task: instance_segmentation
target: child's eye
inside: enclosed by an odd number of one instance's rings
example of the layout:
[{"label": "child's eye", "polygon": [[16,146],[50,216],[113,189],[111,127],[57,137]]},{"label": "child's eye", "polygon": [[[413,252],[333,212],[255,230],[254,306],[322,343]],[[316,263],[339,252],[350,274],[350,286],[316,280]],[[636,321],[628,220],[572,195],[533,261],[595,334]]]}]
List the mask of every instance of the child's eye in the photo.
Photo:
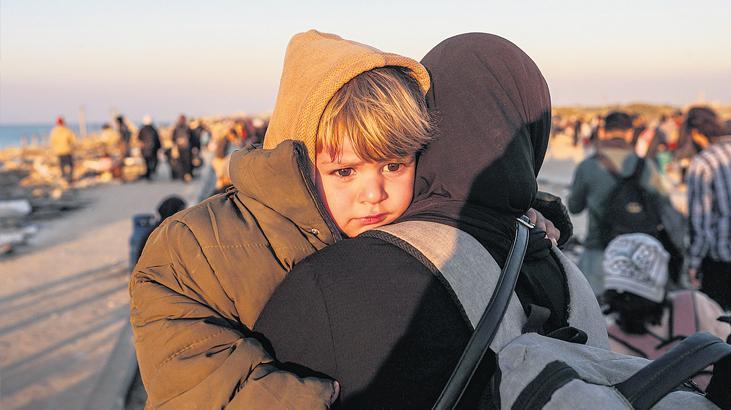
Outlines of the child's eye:
[{"label": "child's eye", "polygon": [[401,169],[404,165],[405,164],[399,163],[388,163],[384,168],[385,171],[390,172],[395,172]]},{"label": "child's eye", "polygon": [[339,169],[333,172],[338,176],[341,177],[348,177],[352,175],[353,169],[351,168],[342,168],[344,169]]}]

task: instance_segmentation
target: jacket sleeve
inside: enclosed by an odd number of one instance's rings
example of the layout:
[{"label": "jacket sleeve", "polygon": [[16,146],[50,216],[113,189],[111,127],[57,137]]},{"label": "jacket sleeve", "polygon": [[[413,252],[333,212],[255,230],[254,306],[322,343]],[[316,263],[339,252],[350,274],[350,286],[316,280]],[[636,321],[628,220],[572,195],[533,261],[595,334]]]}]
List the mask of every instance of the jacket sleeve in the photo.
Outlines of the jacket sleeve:
[{"label": "jacket sleeve", "polygon": [[334,387],[332,380],[316,378],[303,378],[276,368],[260,343],[238,319],[230,301],[207,261],[194,235],[186,225],[178,221],[166,221],[150,237],[130,281],[131,319],[140,371],[148,396],[148,407],[176,409],[181,408],[237,408],[245,409],[298,408],[326,408],[333,401]]},{"label": "jacket sleeve", "polygon": [[688,211],[689,229],[690,239],[688,248],[689,268],[700,268],[703,259],[709,251],[711,242],[707,233],[712,232],[711,219],[713,203],[712,196],[712,175],[702,161],[697,160],[692,162],[688,170],[687,178]]}]

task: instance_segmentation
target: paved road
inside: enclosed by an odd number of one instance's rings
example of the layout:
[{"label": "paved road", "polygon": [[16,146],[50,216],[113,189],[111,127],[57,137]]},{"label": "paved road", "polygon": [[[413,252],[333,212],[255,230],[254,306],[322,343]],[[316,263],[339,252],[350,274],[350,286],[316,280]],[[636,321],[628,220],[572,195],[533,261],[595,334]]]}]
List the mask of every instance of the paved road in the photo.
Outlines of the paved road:
[{"label": "paved road", "polygon": [[82,198],[92,200],[91,206],[70,213],[59,219],[44,223],[39,234],[32,239],[32,246],[15,256],[0,260],[0,406],[3,410],[18,409],[81,409],[94,386],[123,325],[128,320],[129,302],[127,289],[129,248],[128,241],[131,231],[131,215],[142,212],[153,212],[161,199],[170,194],[177,194],[190,201],[198,194],[198,182],[187,184],[163,181],[150,183],[144,182],[96,187],[82,192]]}]

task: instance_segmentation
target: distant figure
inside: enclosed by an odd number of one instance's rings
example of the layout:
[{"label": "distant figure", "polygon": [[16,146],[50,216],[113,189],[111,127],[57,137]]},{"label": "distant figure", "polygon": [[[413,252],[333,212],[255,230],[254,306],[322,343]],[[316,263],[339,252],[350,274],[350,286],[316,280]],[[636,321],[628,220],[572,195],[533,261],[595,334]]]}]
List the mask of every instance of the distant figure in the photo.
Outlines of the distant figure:
[{"label": "distant figure", "polygon": [[198,203],[215,194],[223,192],[232,185],[229,172],[229,165],[231,153],[244,147],[234,127],[230,127],[224,136],[212,139],[209,147],[214,154],[209,167],[203,172],[203,180],[201,184],[201,190],[198,197]]},{"label": "distant figure", "polygon": [[123,181],[123,166],[124,154],[126,147],[119,133],[107,123],[103,123],[100,138],[104,145],[104,149],[102,158],[108,165],[109,171],[114,179]]},{"label": "distant figure", "polygon": [[193,164],[194,168],[199,168],[203,165],[202,148],[206,146],[210,142],[211,132],[201,118],[191,123],[192,142]]},{"label": "distant figure", "polygon": [[153,125],[151,116],[145,115],[143,119],[143,127],[139,130],[138,139],[141,146],[141,151],[146,164],[146,171],[144,176],[148,181],[152,180],[153,175],[155,175],[158,163],[158,152],[161,147],[160,137],[158,131],[154,125]]},{"label": "distant figure", "polygon": [[171,195],[162,200],[157,209],[158,216],[159,216],[155,224],[150,227],[141,236],[139,240],[135,259],[133,262],[134,265],[143,252],[145,245],[151,233],[167,218],[180,211],[184,210],[187,206],[186,201],[176,195]]},{"label": "distant figure", "polygon": [[64,118],[60,116],[56,120],[56,126],[51,130],[50,137],[50,143],[53,153],[58,157],[62,176],[70,184],[73,179],[73,171],[74,167],[73,156],[74,145],[76,144],[76,134],[66,126]]},{"label": "distant figure", "polygon": [[252,121],[252,125],[254,129],[254,136],[251,142],[253,144],[259,144],[263,141],[268,125],[269,121],[268,119],[264,120],[260,118],[256,118]]},{"label": "distant figure", "polygon": [[577,118],[574,124],[573,142],[573,146],[576,147],[581,140],[582,130],[582,125],[583,123],[581,118]]},{"label": "distant figure", "polygon": [[657,157],[660,145],[665,143],[666,137],[663,131],[658,126],[664,121],[662,117],[659,122],[653,122],[643,125],[642,131],[636,136],[636,140],[634,145],[636,154],[639,156],[655,162],[656,166],[658,164]]},{"label": "distant figure", "polygon": [[111,153],[117,154],[120,149],[122,143],[120,134],[116,130],[111,127],[109,123],[104,123],[102,126],[101,134],[100,136],[101,140],[104,144],[107,151]]},{"label": "distant figure", "polygon": [[680,137],[680,131],[683,121],[683,114],[681,110],[676,110],[671,115],[671,116],[660,123],[659,128],[665,136],[665,141],[669,152],[673,153],[677,150]]},{"label": "distant figure", "polygon": [[[659,212],[660,208],[672,211],[668,195],[663,186],[659,175],[653,163],[639,158],[630,144],[633,136],[632,118],[624,112],[613,112],[606,116],[604,122],[604,132],[598,135],[597,152],[580,163],[576,169],[568,202],[570,212],[577,213],[588,210],[589,223],[588,230],[584,244],[585,248],[579,262],[579,267],[589,281],[596,295],[603,293],[603,270],[602,265],[603,251],[611,239],[621,233],[643,232],[657,234],[657,227],[661,224]],[[625,226],[630,220],[618,220],[616,216],[609,214],[611,209],[618,209],[611,204],[617,204],[626,199],[630,209],[623,208],[618,210],[637,212],[641,225]],[[639,189],[633,191],[648,199],[645,205],[628,201],[632,198],[616,198],[621,193],[616,190],[630,184],[639,184]]]},{"label": "distant figure", "polygon": [[193,134],[190,128],[188,127],[185,115],[180,115],[176,124],[172,132],[172,138],[175,150],[177,151],[177,158],[175,162],[177,176],[188,182],[193,179]]},{"label": "distant figure", "polygon": [[129,156],[130,142],[132,134],[125,122],[124,116],[118,115],[116,118],[117,126],[119,134],[124,145],[123,156],[125,157]]},{"label": "distant figure", "polygon": [[[604,256],[605,287],[604,300],[607,304],[609,313],[608,332],[611,351],[643,357],[653,360],[668,351],[683,339],[699,331],[705,331],[725,340],[731,332],[729,324],[716,320],[724,314],[720,306],[703,293],[693,290],[682,290],[666,293],[669,255],[657,240],[645,234],[627,234],[615,238],[606,249]],[[696,382],[704,388],[708,381],[708,375],[695,378]]]},{"label": "distant figure", "polygon": [[647,121],[644,115],[640,114],[635,114],[631,116],[632,120],[633,133],[631,143],[632,147],[636,146],[640,135],[647,130]]},{"label": "distant figure", "polygon": [[717,115],[712,109],[705,107],[694,107],[688,113],[683,128],[700,152],[691,161],[687,175],[688,209],[690,222],[689,265],[689,272],[691,283],[697,286],[715,300],[725,309],[731,309],[731,135],[726,135]]},{"label": "distant figure", "polygon": [[604,125],[604,117],[598,114],[594,119],[590,133],[588,139],[588,144],[595,144],[599,139],[601,133],[603,133]]}]

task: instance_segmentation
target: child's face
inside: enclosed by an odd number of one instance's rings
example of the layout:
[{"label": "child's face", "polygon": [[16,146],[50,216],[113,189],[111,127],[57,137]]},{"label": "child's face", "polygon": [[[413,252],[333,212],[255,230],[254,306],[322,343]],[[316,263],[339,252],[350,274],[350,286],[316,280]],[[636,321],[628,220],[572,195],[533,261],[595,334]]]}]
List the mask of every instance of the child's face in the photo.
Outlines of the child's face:
[{"label": "child's face", "polygon": [[316,186],[330,214],[341,231],[350,238],[368,230],[391,223],[404,213],[412,200],[415,169],[414,157],[406,158],[400,161],[386,160],[379,162],[364,161],[357,156],[349,139],[344,138],[341,158],[332,158],[326,149],[317,152],[316,161]]}]

